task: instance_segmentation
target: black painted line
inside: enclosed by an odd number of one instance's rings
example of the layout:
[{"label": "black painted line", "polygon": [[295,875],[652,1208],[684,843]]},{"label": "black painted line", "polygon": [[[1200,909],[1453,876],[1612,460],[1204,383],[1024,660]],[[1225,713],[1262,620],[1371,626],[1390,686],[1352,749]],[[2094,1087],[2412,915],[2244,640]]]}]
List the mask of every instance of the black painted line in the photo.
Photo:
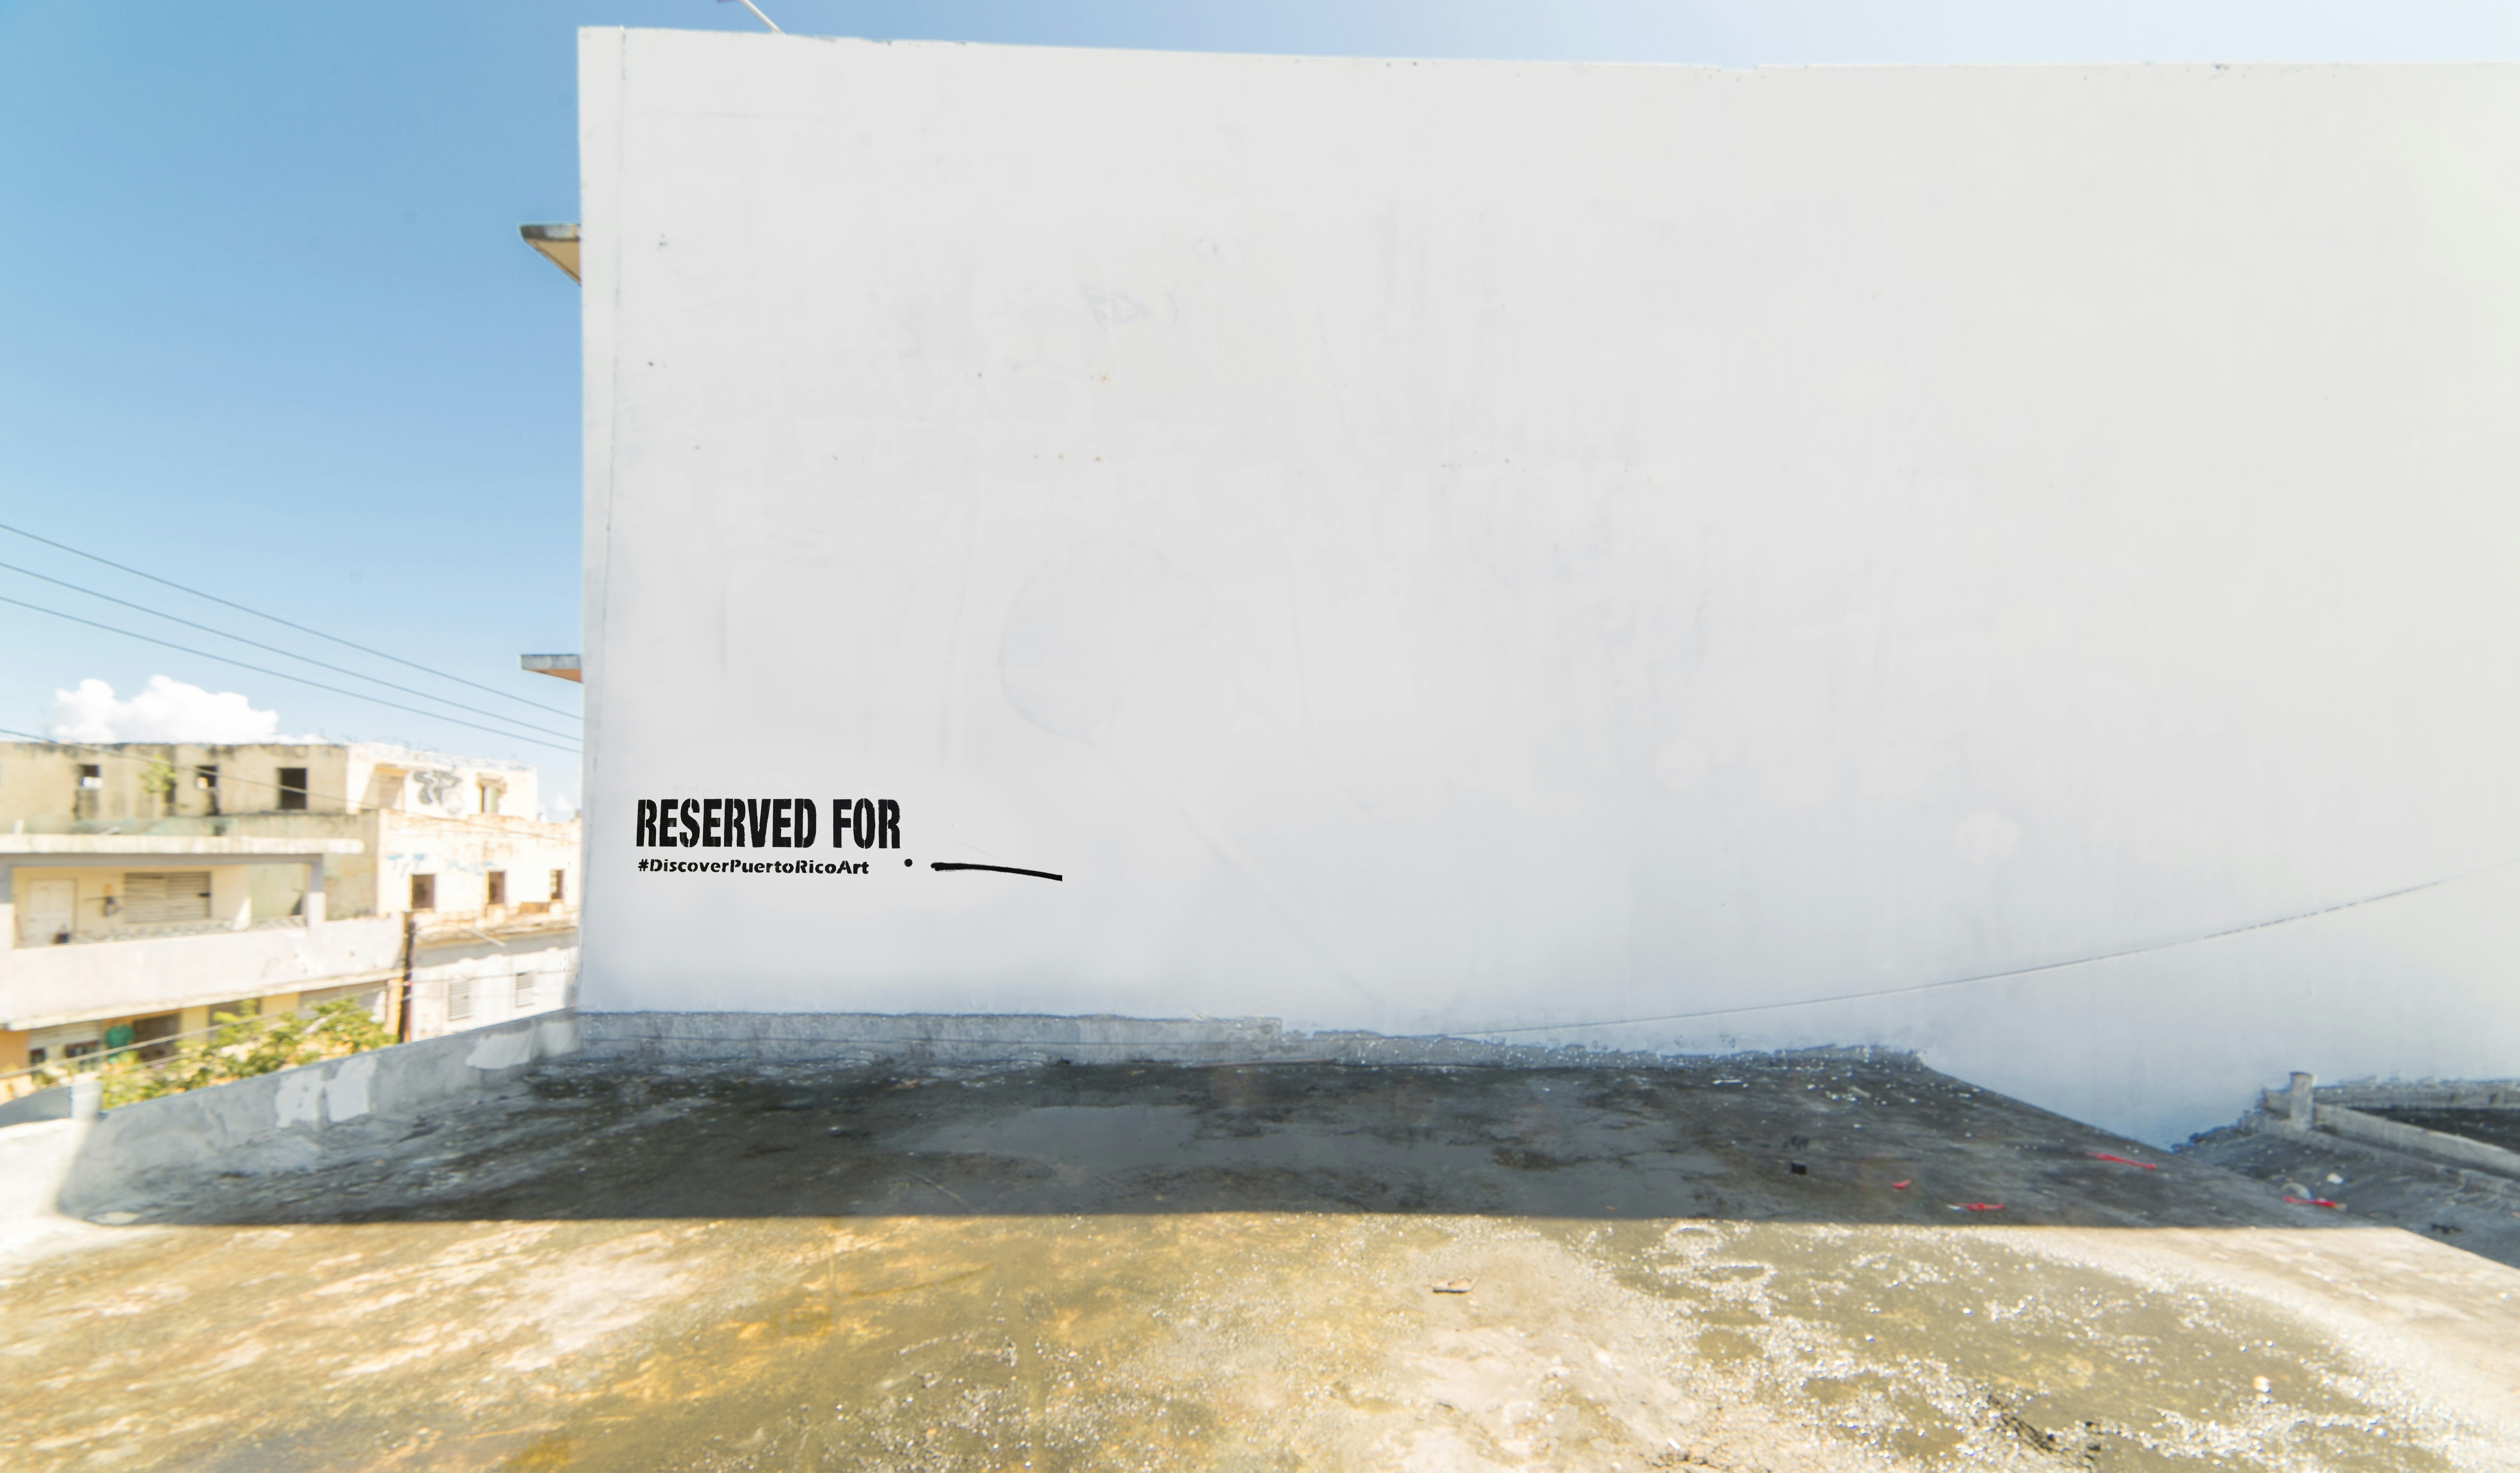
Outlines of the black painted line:
[{"label": "black painted line", "polygon": [[1062,881],[1062,875],[1039,870],[988,864],[954,862],[931,862],[931,868],[938,871],[985,871],[1042,878],[1054,881]]}]

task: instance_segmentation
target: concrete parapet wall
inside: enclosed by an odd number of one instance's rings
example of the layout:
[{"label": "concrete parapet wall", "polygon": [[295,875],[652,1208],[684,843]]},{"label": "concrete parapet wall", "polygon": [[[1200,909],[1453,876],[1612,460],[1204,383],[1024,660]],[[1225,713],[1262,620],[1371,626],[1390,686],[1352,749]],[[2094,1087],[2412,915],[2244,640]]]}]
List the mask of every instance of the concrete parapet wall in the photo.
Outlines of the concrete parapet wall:
[{"label": "concrete parapet wall", "polygon": [[300,1169],[320,1159],[326,1133],[351,1124],[417,1119],[512,1086],[535,1062],[577,1049],[575,1020],[563,1013],[384,1048],[113,1109],[95,1123],[61,1192],[62,1210],[76,1214],[131,1194],[150,1195],[174,1181],[207,1171],[264,1173]]},{"label": "concrete parapet wall", "polygon": [[2321,1102],[2316,1108],[2317,1127],[2345,1138],[2417,1154],[2520,1179],[2520,1154],[2484,1142],[2389,1120],[2353,1109]]},{"label": "concrete parapet wall", "polygon": [[2398,1109],[2420,1110],[2458,1109],[2520,1109],[2520,1081],[2504,1080],[2339,1084],[2320,1086],[2315,1091],[2318,1104],[2360,1111]]},{"label": "concrete parapet wall", "polygon": [[1104,1016],[854,1014],[825,1013],[614,1012],[579,1014],[581,1041],[592,1056],[675,1062],[867,1061],[898,1058],[952,1062],[994,1062],[1017,1059],[1210,1061],[1291,1058],[1302,1053],[1295,1040],[1267,1019],[1157,1020]]},{"label": "concrete parapet wall", "polygon": [[[581,1046],[589,1057],[667,1063],[818,1062],[836,1063],[1163,1062],[1208,1064],[1285,1062],[1635,1068],[1668,1062],[1654,1053],[1508,1045],[1445,1036],[1397,1036],[1360,1032],[1290,1033],[1271,1018],[1162,1019],[1116,1016],[658,1012],[583,1012],[577,1015]],[[1842,1052],[1876,1061],[1906,1054],[1860,1048]],[[1797,1056],[1823,1057],[1839,1051],[1796,1050]]]},{"label": "concrete parapet wall", "polygon": [[57,1085],[37,1090],[0,1104],[0,1128],[23,1123],[68,1119],[70,1114],[68,1085]]}]

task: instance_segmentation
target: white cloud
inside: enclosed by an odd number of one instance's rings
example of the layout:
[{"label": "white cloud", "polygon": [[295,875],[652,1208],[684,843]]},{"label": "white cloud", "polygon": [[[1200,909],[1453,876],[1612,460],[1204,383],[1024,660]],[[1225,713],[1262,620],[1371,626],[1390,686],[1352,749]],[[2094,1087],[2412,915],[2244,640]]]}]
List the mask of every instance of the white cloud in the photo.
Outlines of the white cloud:
[{"label": "white cloud", "polygon": [[242,693],[214,693],[159,674],[152,677],[144,689],[128,701],[117,700],[111,685],[100,679],[84,679],[75,691],[57,691],[49,733],[55,740],[98,743],[130,742],[255,743],[275,741],[280,718],[276,712],[255,710]]}]

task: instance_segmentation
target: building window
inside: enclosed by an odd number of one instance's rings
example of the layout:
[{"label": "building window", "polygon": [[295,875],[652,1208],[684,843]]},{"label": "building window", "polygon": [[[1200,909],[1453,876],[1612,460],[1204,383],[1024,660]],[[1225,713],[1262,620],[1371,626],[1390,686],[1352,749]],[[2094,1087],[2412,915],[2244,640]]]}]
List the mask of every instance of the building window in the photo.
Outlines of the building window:
[{"label": "building window", "polygon": [[550,882],[549,898],[552,903],[562,903],[566,899],[565,869],[555,869],[550,872]]},{"label": "building window", "polygon": [[486,873],[486,904],[493,906],[504,906],[507,902],[507,876],[503,870],[491,870]]},{"label": "building window", "polygon": [[307,810],[307,767],[283,767],[278,770],[278,810]]},{"label": "building window", "polygon": [[204,922],[211,918],[211,891],[209,870],[158,872],[135,871],[124,874],[118,919],[126,925],[151,925]]},{"label": "building window", "polygon": [[101,789],[102,785],[101,764],[80,764],[78,786],[82,789],[92,790]]},{"label": "building window", "polygon": [[215,815],[221,810],[218,786],[218,768],[214,763],[195,767],[194,784],[198,791],[206,795],[207,811]]},{"label": "building window", "polygon": [[519,1012],[528,1010],[538,1005],[538,991],[539,974],[528,972],[518,972],[513,979],[513,1009]]},{"label": "building window", "polygon": [[483,779],[478,782],[480,810],[484,814],[497,814],[501,812],[504,799],[504,783]]},{"label": "building window", "polygon": [[409,908],[414,911],[434,910],[434,886],[435,876],[431,874],[415,874],[410,877],[410,898]]},{"label": "building window", "polygon": [[451,1023],[470,1020],[473,1013],[473,980],[470,978],[451,980],[446,986],[446,1019]]},{"label": "building window", "polygon": [[167,1013],[136,1019],[133,1026],[135,1040],[139,1045],[138,1056],[142,1061],[156,1061],[173,1056],[176,1050],[174,1040],[180,1028],[180,1014]]}]

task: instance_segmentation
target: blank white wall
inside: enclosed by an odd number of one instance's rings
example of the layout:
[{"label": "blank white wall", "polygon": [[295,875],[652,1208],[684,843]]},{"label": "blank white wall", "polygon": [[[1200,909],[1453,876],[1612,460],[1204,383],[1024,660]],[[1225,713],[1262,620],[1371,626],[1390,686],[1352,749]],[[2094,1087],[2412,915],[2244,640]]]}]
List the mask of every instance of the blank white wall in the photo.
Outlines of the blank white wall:
[{"label": "blank white wall", "polygon": [[[2071,1114],[2162,1138],[2228,1119],[2280,1072],[2507,1074],[2520,1043],[2520,871],[2502,870],[2318,919],[2077,968],[1850,1003],[1775,1007],[2138,948],[2458,874],[2520,852],[2520,73],[2495,67],[1698,69],[1158,55],[607,30],[583,35],[590,706],[587,1007],[1271,1015],[1319,1026],[1688,1049],[1876,1040]],[[862,877],[646,875],[630,843],[637,798],[895,797],[908,845]],[[936,859],[1042,867],[1064,882],[929,870]]]}]

